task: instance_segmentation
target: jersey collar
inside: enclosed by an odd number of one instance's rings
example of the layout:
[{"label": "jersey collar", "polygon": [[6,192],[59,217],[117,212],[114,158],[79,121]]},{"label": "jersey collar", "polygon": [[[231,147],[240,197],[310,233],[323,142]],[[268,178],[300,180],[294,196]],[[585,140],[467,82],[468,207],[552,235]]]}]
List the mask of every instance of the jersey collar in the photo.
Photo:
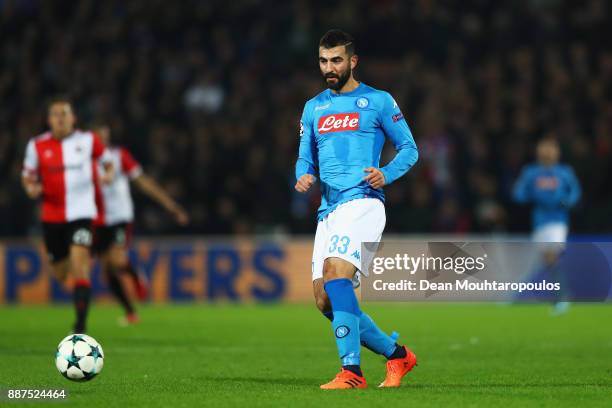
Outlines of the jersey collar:
[{"label": "jersey collar", "polygon": [[335,93],[330,90],[332,89],[328,89],[329,94],[332,98],[334,97],[347,96],[351,96],[356,94],[361,91],[364,85],[362,82],[359,82],[358,86],[353,90],[349,92],[343,93]]}]

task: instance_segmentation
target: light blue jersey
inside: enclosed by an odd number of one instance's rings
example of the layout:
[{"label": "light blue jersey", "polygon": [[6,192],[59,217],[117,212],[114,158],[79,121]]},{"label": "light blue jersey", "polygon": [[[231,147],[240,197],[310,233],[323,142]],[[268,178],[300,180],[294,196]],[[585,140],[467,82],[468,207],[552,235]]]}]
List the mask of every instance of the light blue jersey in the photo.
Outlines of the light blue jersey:
[{"label": "light blue jersey", "polygon": [[388,92],[381,91],[360,83],[355,90],[345,93],[335,93],[327,89],[306,103],[300,124],[300,139],[299,155],[296,165],[296,176],[298,178],[307,173],[319,178],[322,192],[322,199],[317,218],[321,221],[340,204],[354,199],[368,197],[377,198],[384,202],[384,194],[382,189],[373,189],[363,178],[368,174],[363,171],[368,167],[379,167],[380,157],[386,136],[394,144],[397,154],[394,159],[381,169],[385,179],[385,184],[389,184],[403,175],[414,165],[418,158],[417,147],[410,130],[397,104]]},{"label": "light blue jersey", "polygon": [[514,187],[513,196],[515,201],[526,204],[533,204],[532,221],[534,230],[545,224],[556,223],[568,224],[569,214],[569,209],[577,203],[581,195],[580,185],[571,167],[563,164],[558,164],[551,166],[546,166],[539,164],[530,164],[524,168]]}]

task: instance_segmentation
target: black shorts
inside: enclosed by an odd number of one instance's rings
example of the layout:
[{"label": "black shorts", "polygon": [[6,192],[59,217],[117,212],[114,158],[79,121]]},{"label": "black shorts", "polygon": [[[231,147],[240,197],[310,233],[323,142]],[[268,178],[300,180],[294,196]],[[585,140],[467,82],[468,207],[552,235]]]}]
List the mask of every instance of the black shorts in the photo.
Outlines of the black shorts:
[{"label": "black shorts", "polygon": [[92,219],[80,219],[74,221],[63,223],[43,223],[43,233],[45,246],[51,263],[59,262],[68,257],[71,245],[78,245],[90,248],[92,244]]},{"label": "black shorts", "polygon": [[96,226],[94,230],[93,252],[98,255],[106,252],[110,249],[112,245],[117,245],[128,246],[131,235],[131,224],[126,222],[107,226]]}]

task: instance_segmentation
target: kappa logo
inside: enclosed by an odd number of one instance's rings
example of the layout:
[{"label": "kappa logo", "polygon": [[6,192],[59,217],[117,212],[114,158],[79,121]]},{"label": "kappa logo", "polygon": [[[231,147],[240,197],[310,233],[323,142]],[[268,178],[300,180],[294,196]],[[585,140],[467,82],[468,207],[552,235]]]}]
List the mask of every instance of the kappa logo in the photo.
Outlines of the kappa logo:
[{"label": "kappa logo", "polygon": [[343,325],[339,326],[338,326],[335,331],[335,334],[337,338],[343,338],[347,336],[350,332],[350,330],[347,326]]},{"label": "kappa logo", "polygon": [[304,134],[304,126],[302,121],[300,121],[299,124],[299,135],[301,138]]},{"label": "kappa logo", "polygon": [[356,112],[351,113],[345,113],[333,114],[320,117],[318,123],[318,132],[321,134],[343,131],[358,130],[359,128],[360,113]]}]

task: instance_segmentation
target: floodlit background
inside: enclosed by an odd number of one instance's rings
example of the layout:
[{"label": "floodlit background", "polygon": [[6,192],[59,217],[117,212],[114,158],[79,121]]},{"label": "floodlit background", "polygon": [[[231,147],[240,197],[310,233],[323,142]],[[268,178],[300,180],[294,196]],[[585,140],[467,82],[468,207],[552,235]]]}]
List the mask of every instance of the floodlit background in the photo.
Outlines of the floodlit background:
[{"label": "floodlit background", "polygon": [[318,39],[328,28],[341,27],[355,36],[361,61],[357,71],[359,80],[393,93],[412,129],[421,152],[419,163],[405,178],[387,188],[387,232],[526,232],[529,228],[528,211],[513,204],[508,194],[521,166],[532,158],[535,139],[552,132],[562,141],[563,159],[573,165],[584,189],[584,197],[573,218],[573,233],[607,233],[612,227],[612,187],[610,160],[612,145],[612,44],[607,31],[612,13],[608,2],[595,0],[579,2],[554,0],[445,2],[439,1],[179,1],[78,1],[0,0],[0,179],[0,235],[25,236],[37,226],[35,207],[21,191],[18,180],[26,140],[45,130],[45,100],[59,92],[73,95],[82,128],[100,120],[112,124],[114,141],[126,145],[150,174],[159,178],[188,209],[194,222],[187,228],[178,228],[155,204],[139,196],[136,229],[140,234],[175,234],[238,235],[275,232],[313,233],[313,218],[319,199],[316,190],[306,198],[292,192],[298,141],[298,123],[304,103],[323,89],[317,63]]},{"label": "floodlit background", "polygon": [[[74,406],[325,406],[354,402],[343,395],[320,394],[318,387],[339,368],[329,324],[314,307],[311,291],[311,256],[319,191],[300,196],[293,191],[299,120],[304,102],[324,89],[317,63],[319,37],[330,28],[341,28],[355,35],[360,59],[356,77],[374,87],[390,91],[402,109],[419,147],[420,159],[409,174],[387,187],[387,237],[425,239],[515,239],[529,237],[530,209],[513,204],[509,194],[521,167],[533,159],[536,140],[552,133],[561,143],[563,160],[573,166],[583,187],[583,198],[571,215],[570,240],[610,240],[612,199],[612,4],[603,0],[436,1],[432,0],[320,1],[0,0],[0,388],[68,388]],[[360,395],[360,404],[384,406],[516,406],[561,407],[606,406],[612,394],[610,304],[574,304],[565,316],[551,317],[549,304],[364,303],[363,307],[387,331],[397,330],[421,361],[399,392],[384,393],[374,388],[384,376],[384,363],[364,350],[364,369],[371,387]],[[19,181],[26,141],[46,130],[46,101],[57,93],[73,96],[81,128],[103,121],[111,125],[114,141],[127,147],[143,165],[190,213],[192,224],[181,228],[157,205],[136,192],[136,239],[129,256],[152,283],[152,303],[139,306],[142,322],[125,330],[115,322],[122,313],[112,302],[97,265],[92,280],[95,301],[91,310],[90,332],[104,347],[108,359],[103,373],[90,384],[68,384],[53,368],[54,345],[66,335],[73,316],[69,292],[50,278],[40,239],[39,206],[26,198]],[[572,279],[590,291],[610,286],[609,263],[605,258],[603,281],[590,281],[581,274],[590,264],[579,262]],[[383,163],[395,153],[387,147]]]}]

